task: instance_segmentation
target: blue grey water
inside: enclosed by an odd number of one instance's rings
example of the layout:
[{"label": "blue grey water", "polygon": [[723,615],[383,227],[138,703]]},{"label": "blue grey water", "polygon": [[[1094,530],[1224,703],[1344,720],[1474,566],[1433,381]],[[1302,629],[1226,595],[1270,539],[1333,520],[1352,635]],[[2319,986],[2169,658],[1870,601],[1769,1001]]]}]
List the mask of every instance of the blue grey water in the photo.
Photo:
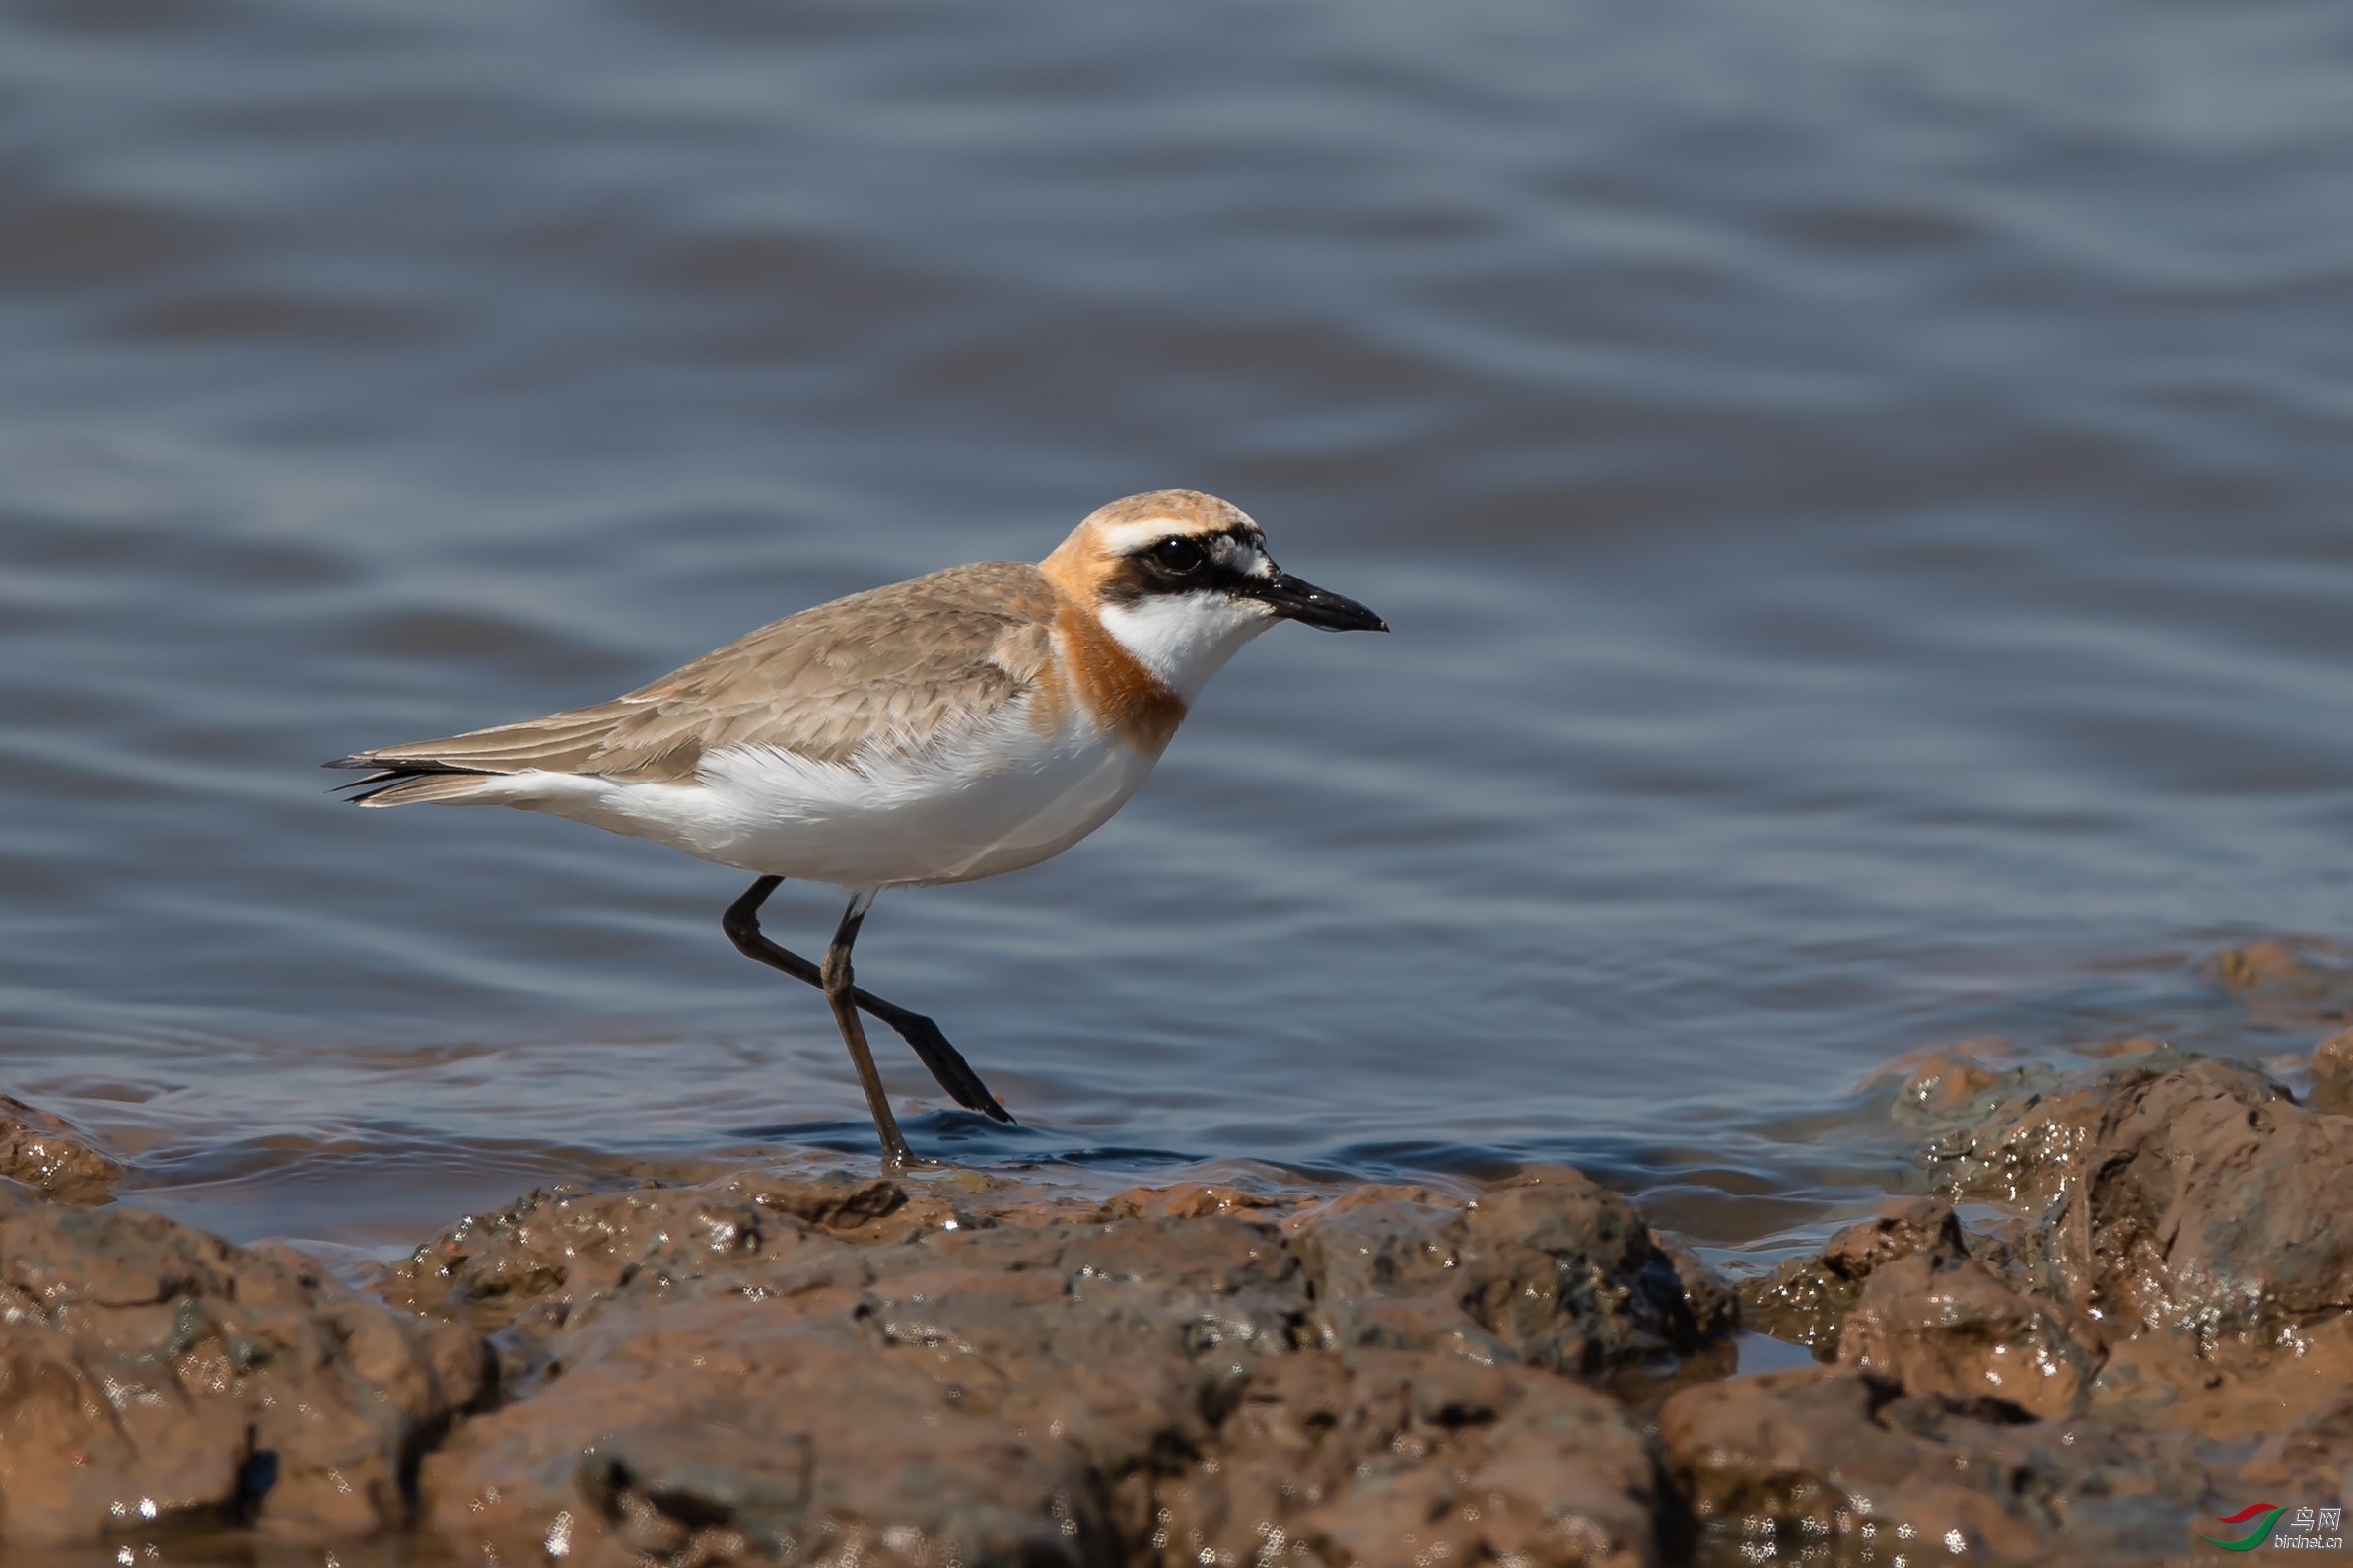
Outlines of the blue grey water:
[{"label": "blue grey water", "polygon": [[[1213,683],[1144,792],[1058,861],[985,884],[886,895],[861,943],[862,981],[936,1015],[1023,1122],[1007,1131],[953,1111],[894,1042],[881,1049],[916,1143],[968,1160],[1161,1175],[1224,1160],[1344,1178],[1577,1162],[1709,1247],[1763,1256],[1908,1179],[1878,1066],[1916,1047],[1992,1035],[2033,1056],[2143,1031],[2260,1057],[2312,1037],[2242,1015],[2196,965],[2248,936],[2353,937],[2353,12],[2311,4],[1651,0],[1034,5],[30,0],[0,10],[0,1087],[88,1125],[140,1162],[134,1198],[223,1229],[387,1249],[537,1183],[747,1149],[872,1148],[857,1090],[819,998],[736,957],[716,922],[745,877],[571,824],[501,811],[354,812],[328,797],[322,758],[602,699],[793,609],[957,561],[1041,555],[1098,502],[1163,484],[1226,494],[1264,522],[1285,566],[1384,611],[1387,640],[1278,629]],[[819,944],[835,896],[789,889],[771,928]]]}]

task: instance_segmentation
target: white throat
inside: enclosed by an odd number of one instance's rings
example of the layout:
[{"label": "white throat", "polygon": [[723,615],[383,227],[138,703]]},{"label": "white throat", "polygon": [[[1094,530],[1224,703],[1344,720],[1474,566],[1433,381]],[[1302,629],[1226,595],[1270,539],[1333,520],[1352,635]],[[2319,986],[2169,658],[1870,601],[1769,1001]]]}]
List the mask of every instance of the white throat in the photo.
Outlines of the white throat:
[{"label": "white throat", "polygon": [[1212,593],[1153,594],[1123,605],[1104,605],[1098,613],[1103,627],[1142,664],[1188,705],[1241,647],[1274,624],[1279,617],[1264,603]]}]

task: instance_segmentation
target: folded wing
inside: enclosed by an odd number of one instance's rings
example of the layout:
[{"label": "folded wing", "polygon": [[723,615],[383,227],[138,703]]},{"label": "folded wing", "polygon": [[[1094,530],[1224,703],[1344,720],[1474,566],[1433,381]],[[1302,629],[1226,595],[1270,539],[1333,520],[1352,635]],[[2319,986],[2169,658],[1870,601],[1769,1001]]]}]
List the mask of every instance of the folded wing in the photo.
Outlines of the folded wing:
[{"label": "folded wing", "polygon": [[359,751],[325,766],[376,770],[348,785],[355,801],[375,805],[464,799],[489,777],[539,770],[651,783],[691,784],[705,756],[739,746],[769,746],[826,764],[910,753],[962,736],[1032,688],[1046,659],[1059,600],[1035,565],[981,562],[833,601],[761,628],[651,684],[609,702],[450,737]]}]

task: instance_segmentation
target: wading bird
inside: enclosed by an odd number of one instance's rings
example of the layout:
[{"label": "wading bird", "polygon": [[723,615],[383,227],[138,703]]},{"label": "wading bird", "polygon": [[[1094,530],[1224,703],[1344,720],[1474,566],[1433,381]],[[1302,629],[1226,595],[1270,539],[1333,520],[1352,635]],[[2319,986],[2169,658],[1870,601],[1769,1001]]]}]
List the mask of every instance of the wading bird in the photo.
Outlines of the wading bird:
[{"label": "wading bird", "polygon": [[[722,920],[739,951],[822,989],[845,1041],[890,1166],[914,1160],[889,1108],[859,1016],[861,1009],[897,1030],[956,1103],[1003,1122],[1012,1119],[932,1020],[855,987],[850,954],[865,913],[882,888],[961,882],[1029,866],[1064,851],[1106,821],[1143,782],[1203,687],[1241,646],[1283,619],[1331,630],[1388,630],[1374,612],[1279,570],[1256,523],[1232,504],[1197,491],[1161,490],[1129,497],[1095,511],[1043,562],[968,564],[829,602],[761,628],[634,692],[605,703],[441,739],[362,750],[325,766],[375,771],[347,786],[359,805],[510,805],[657,841],[758,877]],[[848,906],[821,965],[785,950],[761,933],[758,909],[786,877],[835,885],[848,893]]]}]

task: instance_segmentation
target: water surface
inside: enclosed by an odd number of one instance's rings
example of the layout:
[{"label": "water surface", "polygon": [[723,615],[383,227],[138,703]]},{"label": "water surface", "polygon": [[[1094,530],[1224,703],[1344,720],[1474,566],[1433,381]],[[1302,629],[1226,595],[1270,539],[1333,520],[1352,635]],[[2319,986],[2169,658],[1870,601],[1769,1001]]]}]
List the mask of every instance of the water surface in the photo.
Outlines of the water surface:
[{"label": "water surface", "polygon": [[[1285,566],[1385,612],[1390,639],[1275,631],[1212,685],[1144,792],[1085,845],[1027,873],[883,899],[861,944],[863,982],[938,1017],[1023,1123],[1003,1130],[952,1110],[894,1041],[881,1054],[917,1144],[974,1162],[1075,1162],[1124,1180],[1217,1159],[1345,1178],[1574,1161],[1709,1246],[1765,1255],[1907,1178],[1877,1064],[1916,1046],[1990,1034],[2042,1055],[2137,1031],[2254,1056],[2310,1042],[2307,1024],[2244,1020],[2195,961],[2249,933],[2351,934],[2353,590],[2353,16],[2327,6],[1743,4],[1201,4],[1149,14],[1086,7],[407,4],[52,0],[0,13],[0,1060],[8,1089],[91,1125],[140,1161],[141,1200],[226,1231],[387,1249],[539,1182],[751,1151],[871,1147],[859,1093],[819,998],[732,953],[716,922],[745,879],[656,847],[518,813],[338,806],[322,758],[603,699],[782,613],[963,559],[1040,556],[1100,501],[1169,483],[1226,494],[1262,520]],[[787,889],[770,929],[813,948],[837,914],[829,890]]]}]

